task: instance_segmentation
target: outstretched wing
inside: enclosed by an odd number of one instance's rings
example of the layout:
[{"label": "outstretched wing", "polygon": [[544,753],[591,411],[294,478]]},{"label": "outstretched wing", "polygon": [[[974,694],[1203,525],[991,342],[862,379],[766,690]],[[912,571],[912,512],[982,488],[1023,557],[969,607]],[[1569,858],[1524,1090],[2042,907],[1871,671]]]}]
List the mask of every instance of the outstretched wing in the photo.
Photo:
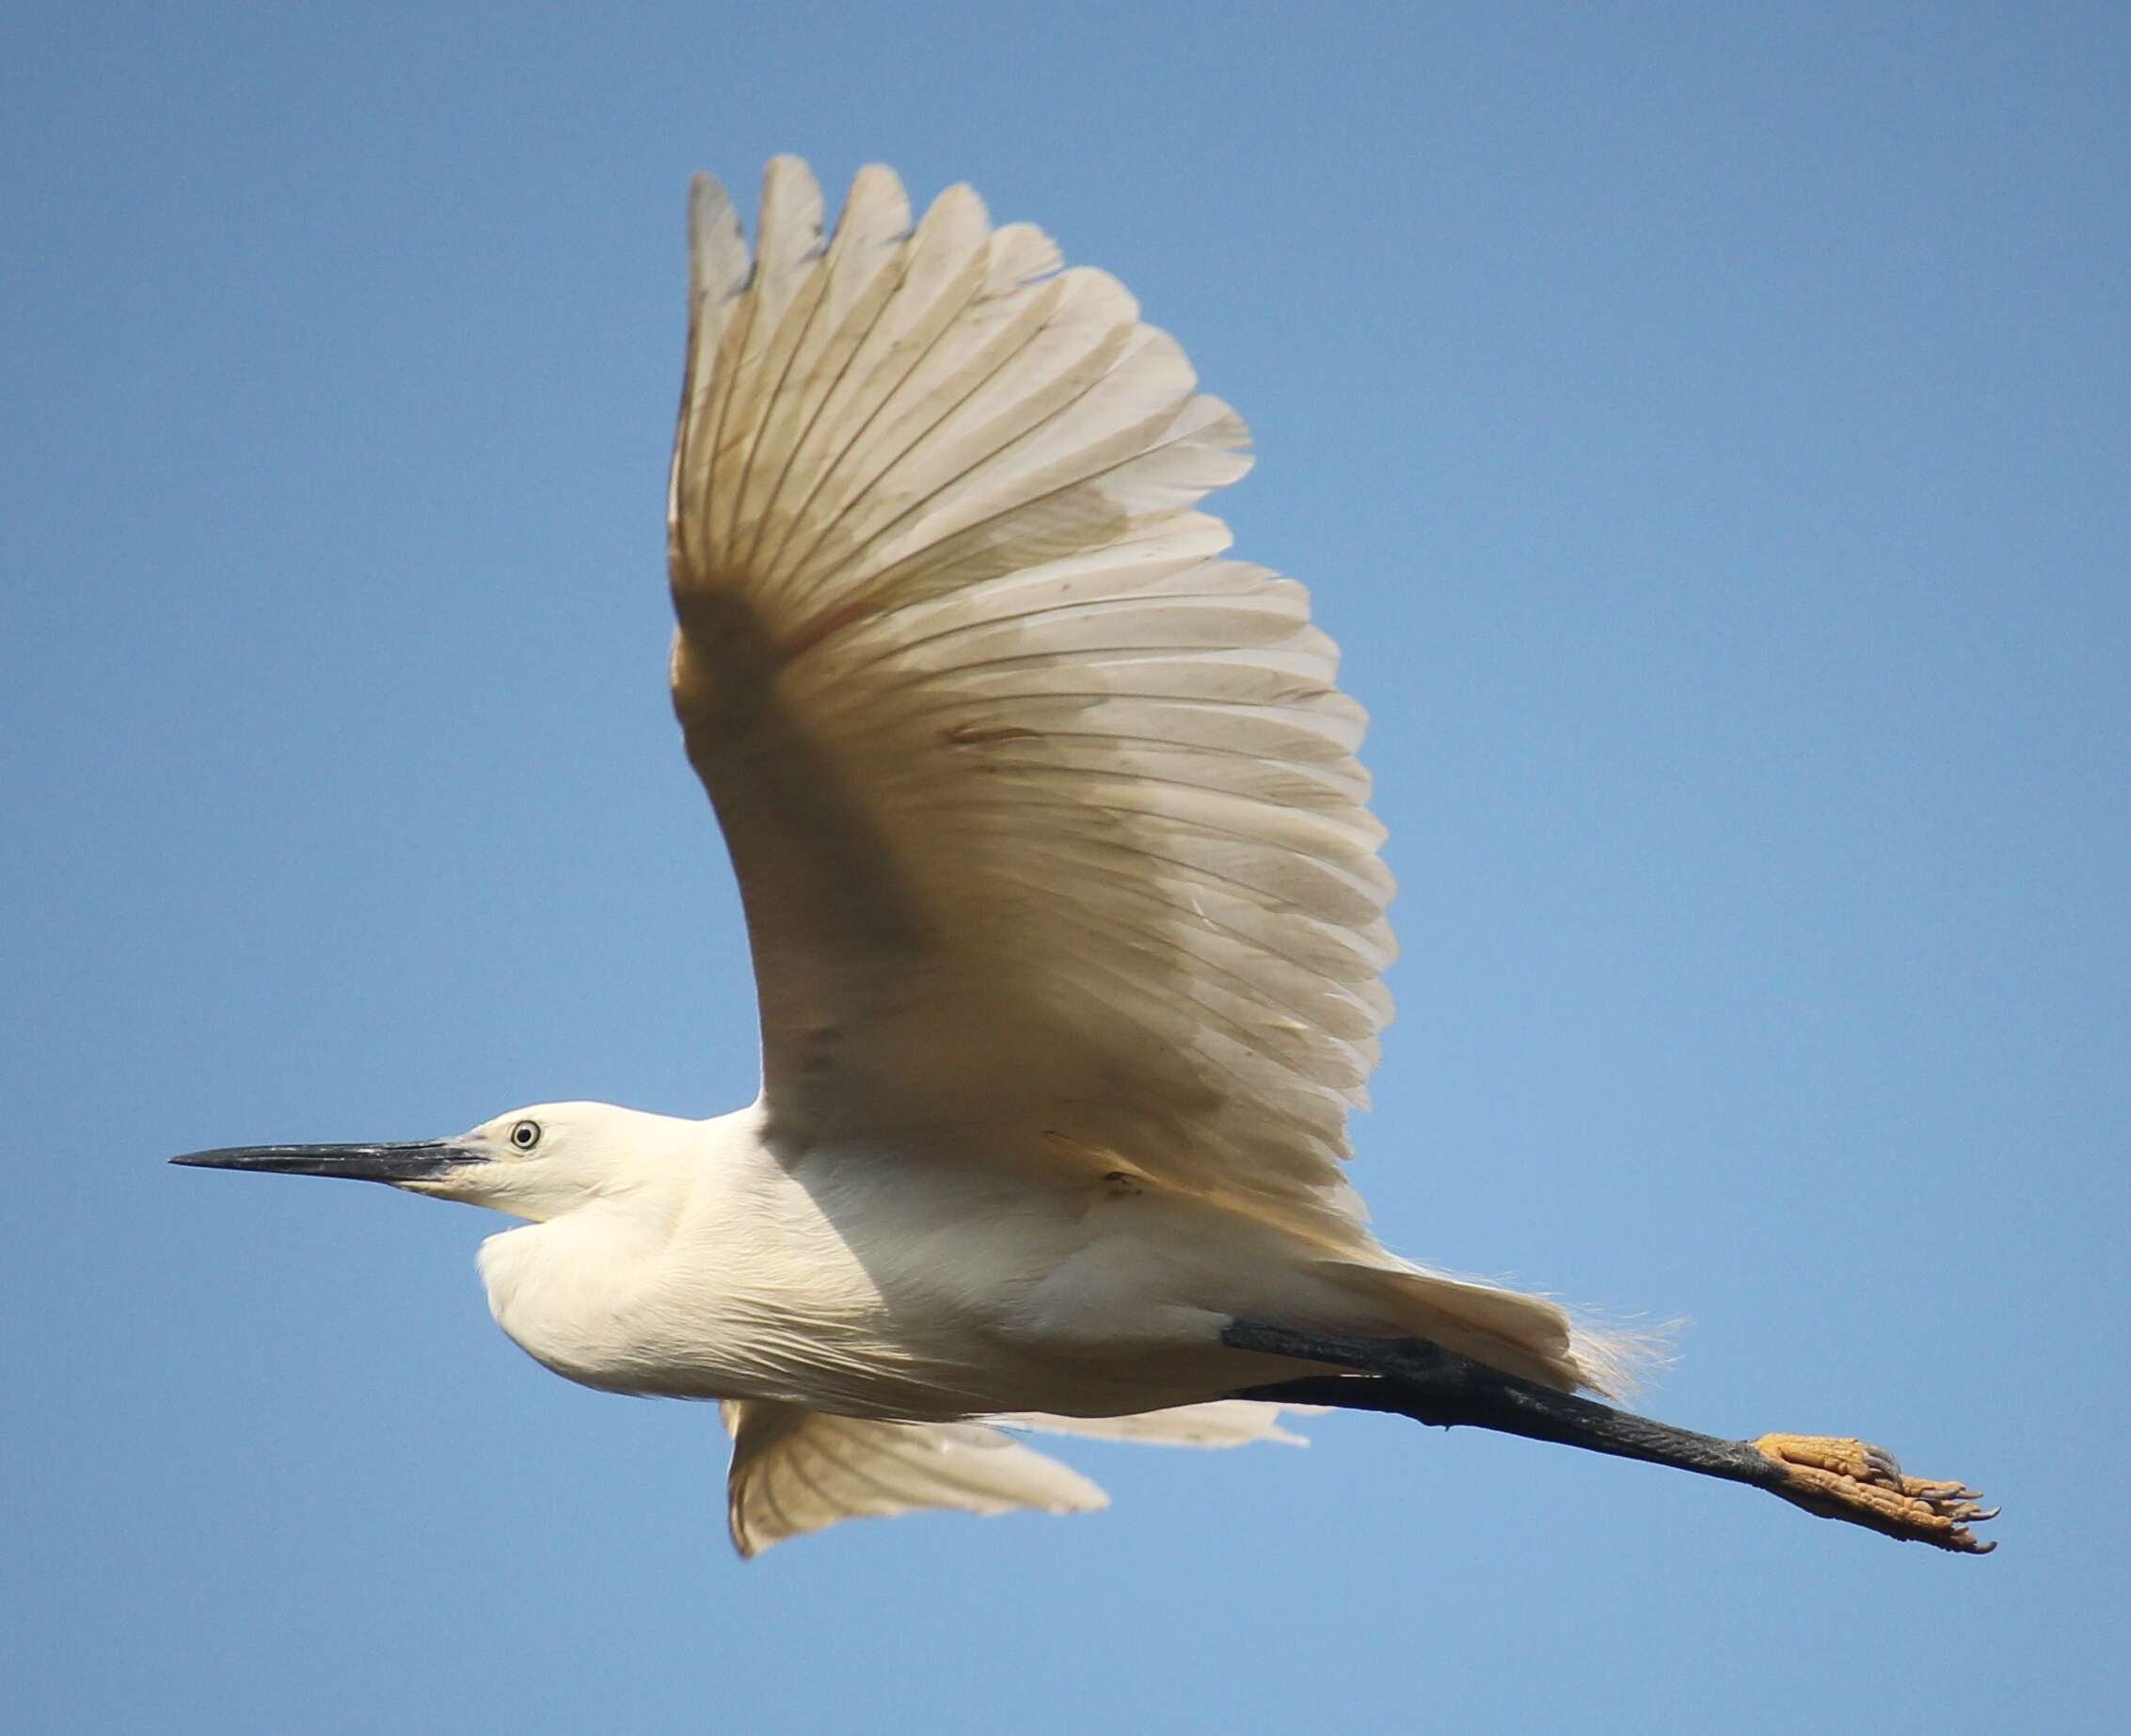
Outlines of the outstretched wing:
[{"label": "outstretched wing", "polygon": [[[850,1518],[893,1516],[918,1510],[963,1511],[989,1517],[1018,1508],[1058,1513],[1099,1510],[1108,1505],[1102,1489],[1075,1471],[1013,1441],[998,1428],[975,1424],[924,1425],[855,1420],[770,1401],[727,1401],[720,1411],[735,1442],[728,1481],[728,1523],[734,1545],[746,1558],[774,1543]],[[1153,1444],[1226,1448],[1262,1440],[1298,1443],[1299,1438],[1280,1427],[1280,1405],[1223,1400],[1121,1418],[1084,1419],[1031,1415],[993,1419],[1010,1427]],[[1312,1407],[1284,1407],[1290,1412],[1310,1412]]]},{"label": "outstretched wing", "polygon": [[1393,952],[1384,911],[1392,893],[1356,753],[1364,716],[1336,687],[1336,656],[1296,582],[1223,557],[1229,533],[1195,502],[1245,470],[1246,429],[1110,277],[1060,265],[1051,242],[1025,224],[994,230],[966,186],[945,192],[914,230],[900,183],[878,167],[858,174],[833,237],[823,238],[821,195],[803,165],[780,158],[769,166],[753,262],[724,192],[705,179],[693,187],[690,349],[669,502],[676,710],[730,844],[746,912],[761,1001],[765,1103],[774,1125],[803,1138],[957,1124],[1022,1130],[1062,1159],[1212,1193],[1343,1246],[1365,1236],[1338,1169],[1390,1004],[1376,979]]}]

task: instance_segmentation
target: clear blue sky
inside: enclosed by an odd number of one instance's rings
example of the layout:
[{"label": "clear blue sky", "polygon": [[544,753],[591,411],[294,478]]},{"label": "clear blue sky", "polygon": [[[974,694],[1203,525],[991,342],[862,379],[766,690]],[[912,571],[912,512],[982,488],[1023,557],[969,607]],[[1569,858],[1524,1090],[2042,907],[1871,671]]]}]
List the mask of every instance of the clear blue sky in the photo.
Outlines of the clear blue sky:
[{"label": "clear blue sky", "polygon": [[[0,26],[0,1092],[8,1123],[1,1666],[12,1727],[37,1730],[1489,1728],[2124,1728],[2126,1204],[2131,734],[2131,17],[2120,7],[422,7],[17,6]],[[1103,1517],[854,1524],[741,1566],[723,1537],[723,1439],[708,1410],[595,1396],[541,1373],[489,1325],[470,1259],[497,1220],[378,1190],[167,1170],[166,1154],[226,1141],[442,1134],[527,1099],[580,1094],[700,1115],[755,1090],[752,995],[726,865],[666,709],[660,508],[681,343],[683,179],[708,167],[744,199],[774,151],[804,153],[833,187],[879,158],[926,198],[957,178],[1122,278],[1256,430],[1260,470],[1221,502],[1245,554],[1306,579],[1364,703],[1407,956],[1358,1176],[1394,1247],[1619,1312],[1690,1321],[1650,1409],[1717,1431],[1856,1430],[2006,1500],[1995,1558],[1961,1561],[1806,1520],[1756,1495],[1554,1449],[1364,1417],[1322,1418],[1312,1448],[1210,1456],[1068,1446],[1117,1498]]]}]

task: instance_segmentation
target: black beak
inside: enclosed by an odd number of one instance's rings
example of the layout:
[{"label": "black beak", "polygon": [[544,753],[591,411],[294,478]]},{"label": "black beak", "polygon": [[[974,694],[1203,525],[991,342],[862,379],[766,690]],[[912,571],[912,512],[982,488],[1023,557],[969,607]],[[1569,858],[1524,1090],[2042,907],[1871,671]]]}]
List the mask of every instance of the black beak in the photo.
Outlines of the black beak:
[{"label": "black beak", "polygon": [[215,1149],[179,1155],[169,1160],[177,1165],[278,1173],[333,1176],[393,1184],[436,1180],[455,1170],[487,1161],[485,1154],[453,1140],[431,1140],[392,1144],[339,1144],[275,1145]]}]

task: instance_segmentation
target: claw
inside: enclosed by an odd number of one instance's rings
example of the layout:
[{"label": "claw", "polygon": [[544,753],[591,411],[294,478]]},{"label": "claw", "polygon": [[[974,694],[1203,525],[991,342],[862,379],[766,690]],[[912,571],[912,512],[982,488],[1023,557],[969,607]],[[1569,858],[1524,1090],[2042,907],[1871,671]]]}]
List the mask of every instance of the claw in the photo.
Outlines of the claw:
[{"label": "claw", "polygon": [[1759,1437],[1752,1445],[1786,1473],[1773,1491],[1814,1514],[1856,1523],[1904,1540],[1923,1541],[1955,1553],[1989,1553],[1996,1544],[1976,1538],[1965,1527],[1996,1517],[1999,1508],[1981,1509],[1979,1494],[1959,1482],[1905,1477],[1894,1457],[1884,1449],[1849,1438],[1776,1435]]}]

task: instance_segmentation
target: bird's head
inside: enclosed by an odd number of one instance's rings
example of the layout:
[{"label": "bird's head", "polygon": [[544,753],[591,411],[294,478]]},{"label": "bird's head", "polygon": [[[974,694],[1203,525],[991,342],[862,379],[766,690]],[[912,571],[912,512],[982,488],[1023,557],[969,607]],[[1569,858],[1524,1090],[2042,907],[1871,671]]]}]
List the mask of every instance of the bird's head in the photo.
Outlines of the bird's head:
[{"label": "bird's head", "polygon": [[172,1158],[179,1165],[292,1174],[335,1176],[385,1183],[411,1192],[485,1206],[533,1221],[542,1221],[637,1187],[668,1146],[674,1129],[690,1123],[600,1103],[576,1102],[539,1105],[507,1112],[455,1137],[401,1143],[271,1145],[208,1150]]}]

